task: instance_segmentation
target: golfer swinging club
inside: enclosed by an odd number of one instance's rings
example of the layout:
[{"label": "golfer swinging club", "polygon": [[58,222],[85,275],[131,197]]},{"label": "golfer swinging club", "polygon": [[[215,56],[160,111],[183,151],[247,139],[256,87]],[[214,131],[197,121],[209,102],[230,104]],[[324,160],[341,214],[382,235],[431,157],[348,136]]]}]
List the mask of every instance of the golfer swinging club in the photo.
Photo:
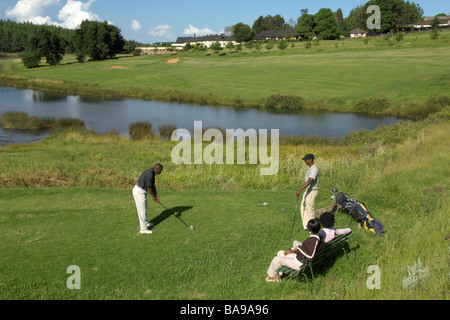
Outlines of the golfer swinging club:
[{"label": "golfer swinging club", "polygon": [[155,175],[159,175],[163,170],[163,166],[159,163],[153,166],[154,167],[147,170],[142,173],[139,178],[137,183],[133,189],[133,195],[136,205],[139,220],[140,228],[140,234],[150,234],[153,232],[147,229],[153,226],[153,224],[149,223],[147,219],[147,194],[150,193],[152,197],[154,202],[160,203],[160,199],[159,199],[155,185]]},{"label": "golfer swinging club", "polygon": [[308,221],[315,218],[314,213],[315,200],[317,196],[318,192],[318,185],[319,175],[317,166],[314,163],[314,158],[315,158],[313,154],[308,154],[302,159],[308,167],[308,169],[305,174],[305,183],[300,187],[296,193],[298,199],[302,191],[306,189],[303,196],[300,209],[301,209],[301,216],[304,230],[307,230],[307,225]]}]

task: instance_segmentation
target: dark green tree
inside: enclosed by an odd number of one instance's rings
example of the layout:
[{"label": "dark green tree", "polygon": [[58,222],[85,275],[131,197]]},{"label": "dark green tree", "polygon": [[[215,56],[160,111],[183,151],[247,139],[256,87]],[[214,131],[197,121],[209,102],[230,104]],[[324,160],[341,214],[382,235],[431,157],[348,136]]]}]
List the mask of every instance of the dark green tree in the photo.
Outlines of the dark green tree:
[{"label": "dark green tree", "polygon": [[115,26],[108,24],[105,20],[105,22],[92,21],[84,20],[74,34],[73,40],[75,51],[78,61],[83,62],[88,55],[92,61],[103,60],[114,57],[117,54],[124,51],[125,42],[121,34],[121,30]]},{"label": "dark green tree", "polygon": [[367,9],[367,7],[363,5],[361,5],[351,10],[347,18],[344,19],[348,27],[349,31],[350,31],[355,28],[358,28],[363,30],[367,30],[367,20],[368,18],[366,13]]},{"label": "dark green tree", "polygon": [[270,30],[280,30],[287,29],[288,26],[285,20],[281,15],[278,14],[274,16],[267,16],[268,22],[268,23]]},{"label": "dark green tree", "polygon": [[333,40],[337,38],[339,34],[337,27],[337,23],[334,14],[331,9],[322,8],[315,14],[314,18],[316,22],[315,33],[320,39],[327,40]]},{"label": "dark green tree", "polygon": [[307,10],[302,10],[302,14],[298,19],[297,28],[296,26],[297,35],[302,38],[300,39],[307,40],[311,40],[314,36],[315,34],[316,22],[313,15],[308,14]]},{"label": "dark green tree", "polygon": [[338,34],[340,35],[347,36],[351,30],[346,20],[344,19],[343,14],[341,9],[339,8],[335,13],[335,17],[337,25]]},{"label": "dark green tree", "polygon": [[[380,8],[381,16],[381,29],[376,31],[384,33],[390,32],[394,32],[407,27],[410,24],[418,21],[422,18],[423,14],[423,10],[419,4],[413,3],[408,2],[410,1],[396,0],[371,0],[365,4],[364,9],[365,13],[369,5],[376,5]],[[366,19],[370,15],[366,13]],[[362,28],[367,30],[367,27]]]},{"label": "dark green tree", "polygon": [[433,20],[431,22],[432,29],[439,29],[439,27],[441,23],[441,22],[438,16],[435,16]]},{"label": "dark green tree", "polygon": [[264,17],[262,16],[260,16],[253,24],[252,29],[255,34],[257,34],[263,31],[264,31],[263,26]]},{"label": "dark green tree", "polygon": [[287,24],[285,20],[281,15],[278,14],[274,16],[270,15],[264,16],[266,17],[260,16],[254,23],[252,29],[255,34],[257,34],[263,31],[274,30],[282,30],[290,28],[289,24]]},{"label": "dark green tree", "polygon": [[39,51],[41,56],[46,57],[46,62],[51,65],[54,66],[60,63],[64,56],[66,45],[65,40],[59,37],[56,33],[49,30],[44,27],[41,32],[39,44]]},{"label": "dark green tree", "polygon": [[28,68],[35,68],[39,67],[41,56],[35,52],[27,52],[22,55],[22,61],[25,67]]},{"label": "dark green tree", "polygon": [[247,42],[253,39],[254,35],[253,31],[249,26],[245,24],[240,22],[235,25],[234,26],[232,35],[237,42]]},{"label": "dark green tree", "polygon": [[[48,64],[54,66],[60,63],[64,56],[66,44],[64,40],[60,37],[51,29],[47,26],[40,26],[35,29],[33,33],[29,38],[25,54],[23,59],[24,65],[28,68],[37,67],[41,58],[45,57]],[[38,62],[36,66],[36,61]]]}]

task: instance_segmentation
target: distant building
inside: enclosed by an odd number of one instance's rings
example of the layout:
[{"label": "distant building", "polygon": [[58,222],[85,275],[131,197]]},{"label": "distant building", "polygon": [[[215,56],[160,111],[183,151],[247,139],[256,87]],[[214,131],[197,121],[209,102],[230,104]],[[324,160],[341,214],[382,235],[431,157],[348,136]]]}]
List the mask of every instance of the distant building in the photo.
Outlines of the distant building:
[{"label": "distant building", "polygon": [[183,49],[182,47],[171,44],[173,45],[164,46],[160,46],[140,47],[136,47],[135,50],[139,50],[140,51],[140,55],[164,55],[173,54]]},{"label": "distant building", "polygon": [[366,38],[366,36],[368,32],[358,28],[356,28],[350,31],[350,38]]},{"label": "distant building", "polygon": [[285,29],[283,30],[269,30],[263,31],[257,34],[254,38],[254,40],[282,40],[280,39],[288,40],[292,38],[297,39],[296,33],[294,29]]},{"label": "distant building", "polygon": [[197,36],[191,37],[178,37],[176,43],[176,45],[183,47],[187,44],[200,44],[205,46],[209,48],[212,44],[218,41],[221,45],[223,47],[225,47],[230,41],[234,44],[232,45],[236,45],[239,43],[235,41],[233,37],[224,35],[225,34],[220,34],[222,35],[211,35],[196,37]]},{"label": "distant building", "polygon": [[[410,27],[412,27],[416,29],[428,29],[433,28],[431,24],[435,17],[425,17],[424,19],[416,23],[410,25]],[[439,27],[442,28],[449,28],[450,26],[450,16],[438,16],[438,17],[440,21]]]}]

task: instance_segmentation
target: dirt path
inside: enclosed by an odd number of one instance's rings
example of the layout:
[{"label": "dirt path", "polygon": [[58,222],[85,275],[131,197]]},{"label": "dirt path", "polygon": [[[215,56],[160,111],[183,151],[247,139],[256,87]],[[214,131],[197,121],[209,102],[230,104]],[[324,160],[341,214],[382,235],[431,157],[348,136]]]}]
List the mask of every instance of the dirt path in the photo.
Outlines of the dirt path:
[{"label": "dirt path", "polygon": [[132,69],[128,67],[118,66],[111,66],[110,69]]},{"label": "dirt path", "polygon": [[180,59],[178,58],[174,58],[172,59],[168,59],[165,63],[171,64],[176,63],[178,63]]}]

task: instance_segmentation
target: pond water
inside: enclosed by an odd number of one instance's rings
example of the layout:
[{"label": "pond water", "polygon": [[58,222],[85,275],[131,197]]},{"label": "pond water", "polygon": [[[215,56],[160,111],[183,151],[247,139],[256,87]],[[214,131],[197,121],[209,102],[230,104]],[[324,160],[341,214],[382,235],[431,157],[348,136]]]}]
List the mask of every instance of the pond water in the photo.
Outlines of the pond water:
[{"label": "pond water", "polygon": [[[197,105],[126,99],[117,101],[113,100],[102,101],[87,99],[79,96],[53,95],[39,91],[0,87],[0,115],[9,111],[24,111],[30,116],[52,116],[56,118],[70,117],[84,120],[88,129],[93,129],[101,134],[115,129],[122,135],[127,135],[130,123],[141,121],[151,122],[154,132],[158,133],[160,125],[171,124],[193,132],[194,121],[202,121],[203,128],[240,129],[267,129],[270,135],[270,129],[280,129],[280,135],[297,136],[313,135],[327,137],[344,137],[348,132],[365,128],[371,130],[382,124],[388,125],[398,122],[399,118],[388,116],[373,116],[343,113],[317,112],[303,111],[293,114],[276,114],[268,112],[248,109],[240,110],[224,107],[201,106]],[[0,145],[40,140],[51,133],[48,131],[34,132],[5,130],[0,127]]]}]

